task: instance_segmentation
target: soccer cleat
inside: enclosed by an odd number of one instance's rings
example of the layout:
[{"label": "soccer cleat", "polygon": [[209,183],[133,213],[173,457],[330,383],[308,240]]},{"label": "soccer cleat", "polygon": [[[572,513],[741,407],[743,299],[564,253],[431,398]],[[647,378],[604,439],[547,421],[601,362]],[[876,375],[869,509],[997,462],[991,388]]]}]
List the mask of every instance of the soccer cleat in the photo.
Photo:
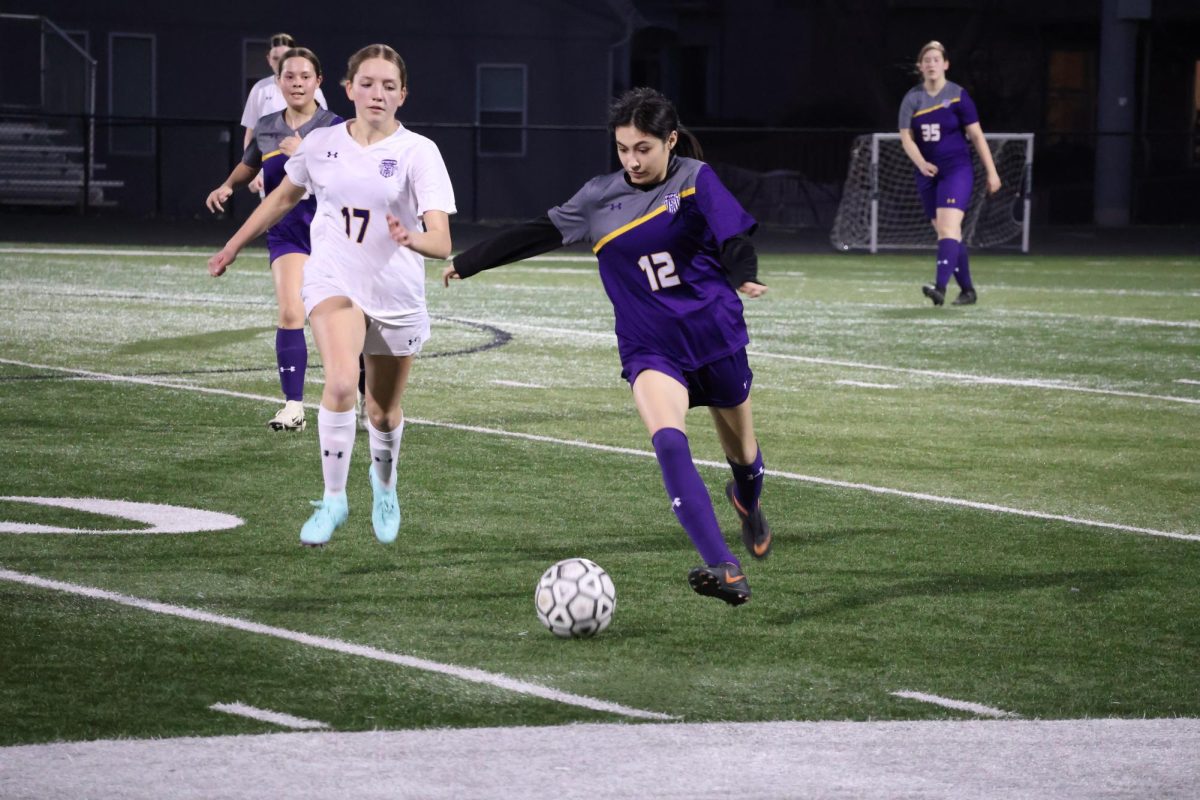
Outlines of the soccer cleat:
[{"label": "soccer cleat", "polygon": [[303,526],[300,533],[301,544],[308,546],[322,546],[330,541],[333,532],[345,522],[348,516],[348,506],[346,496],[343,494],[336,497],[326,496],[322,501],[310,501],[315,510],[312,515]]},{"label": "soccer cleat", "polygon": [[385,489],[376,474],[375,470],[372,465],[369,470],[370,474],[370,481],[374,497],[372,513],[372,525],[377,539],[382,543],[388,544],[396,540],[401,520],[395,484],[391,489]]},{"label": "soccer cleat", "polygon": [[288,400],[285,404],[267,424],[270,429],[276,431],[282,430],[303,431],[306,427],[306,417],[302,401]]},{"label": "soccer cleat", "polygon": [[941,306],[944,304],[945,296],[944,291],[940,290],[935,285],[922,285],[922,293],[931,300],[935,306]]},{"label": "soccer cleat", "polygon": [[771,553],[772,537],[766,518],[761,508],[761,502],[755,504],[753,511],[747,512],[736,496],[736,481],[730,480],[726,486],[725,493],[741,521],[741,538],[746,548],[755,559],[764,559]]},{"label": "soccer cleat", "polygon": [[977,296],[975,290],[973,288],[962,290],[952,303],[954,306],[975,304],[977,301]]},{"label": "soccer cleat", "polygon": [[713,567],[703,566],[692,569],[688,576],[689,583],[695,592],[702,595],[718,598],[731,605],[741,605],[750,599],[751,591],[740,566],[730,562],[724,562]]}]

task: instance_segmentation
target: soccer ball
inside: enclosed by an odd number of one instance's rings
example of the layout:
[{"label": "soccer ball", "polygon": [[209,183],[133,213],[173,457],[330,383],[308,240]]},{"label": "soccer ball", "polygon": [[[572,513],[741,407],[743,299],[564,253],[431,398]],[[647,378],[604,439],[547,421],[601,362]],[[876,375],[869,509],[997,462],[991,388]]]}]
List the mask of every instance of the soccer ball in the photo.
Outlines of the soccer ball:
[{"label": "soccer ball", "polygon": [[615,606],[615,588],[612,580],[603,568],[587,558],[568,558],[555,563],[543,573],[535,589],[535,605],[539,619],[555,635],[563,638],[592,636],[606,629],[611,621]]}]

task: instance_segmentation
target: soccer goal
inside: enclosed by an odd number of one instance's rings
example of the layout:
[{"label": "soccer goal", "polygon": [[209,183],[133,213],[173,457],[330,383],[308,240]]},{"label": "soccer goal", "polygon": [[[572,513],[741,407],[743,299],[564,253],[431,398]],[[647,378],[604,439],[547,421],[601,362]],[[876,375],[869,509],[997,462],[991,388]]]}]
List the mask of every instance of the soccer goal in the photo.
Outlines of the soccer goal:
[{"label": "soccer goal", "polygon": [[[867,249],[874,254],[879,248],[936,249],[936,235],[923,209],[915,187],[912,163],[901,146],[899,133],[874,133],[857,137],[852,147],[850,164],[831,235],[831,242],[838,250]],[[1028,253],[1034,134],[1030,133],[985,133],[1003,187],[994,195],[987,195],[984,169],[972,147],[975,176],[973,192],[963,223],[963,240],[971,247],[1017,247]]]}]

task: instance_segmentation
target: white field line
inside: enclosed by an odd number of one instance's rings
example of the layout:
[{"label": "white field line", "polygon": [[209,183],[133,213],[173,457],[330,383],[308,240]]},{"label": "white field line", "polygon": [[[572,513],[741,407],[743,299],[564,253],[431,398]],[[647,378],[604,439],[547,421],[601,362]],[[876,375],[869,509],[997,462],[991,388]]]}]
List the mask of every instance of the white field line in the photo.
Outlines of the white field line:
[{"label": "white field line", "polygon": [[1176,383],[1192,385],[1200,385],[1200,380],[1184,379],[1176,379]]},{"label": "white field line", "polygon": [[[765,473],[773,477],[825,486],[907,498],[960,507],[1123,532],[1188,541],[1200,542],[1200,535],[1152,529],[1022,509],[968,500],[780,471],[769,470]],[[1,363],[84,376],[96,380],[135,384],[259,401],[272,404],[278,404],[278,397],[207,387],[203,387],[152,379],[121,376],[53,366],[35,364],[0,358]],[[415,418],[408,418],[408,423],[455,430],[647,458],[656,458],[655,453],[647,451],[533,434]],[[696,464],[728,471],[728,464],[707,460],[695,460]],[[307,403],[306,408],[317,409],[317,404]]]},{"label": "white field line", "polygon": [[984,705],[966,701],[961,701],[924,693],[904,690],[891,692],[893,696],[934,704],[948,708],[965,711],[979,715],[1000,718],[1012,718],[1020,715]]},{"label": "white field line", "polygon": [[284,713],[261,709],[237,702],[233,703],[216,703],[209,706],[210,710],[249,718],[283,727],[299,730],[311,730],[330,729],[329,725],[324,722],[311,720]]},{"label": "white field line", "polygon": [[313,635],[186,607],[157,602],[101,589],[53,580],[0,568],[0,580],[107,601],[151,612],[219,626],[254,634],[290,641],[306,646],[369,659],[447,676],[568,705],[640,719],[672,720],[676,718],[666,714],[638,709],[580,695],[576,695],[479,669],[452,665],[400,654],[336,639]]},{"label": "white field line", "polygon": [[493,384],[507,387],[522,388],[545,389],[546,387],[542,385],[508,380],[495,379],[490,382]]},{"label": "white field line", "polygon": [[891,389],[898,389],[902,387],[894,384],[887,384],[866,382],[851,380],[838,380],[834,383],[842,385],[868,388]]},{"label": "white field line", "polygon": [[[1155,400],[1193,405],[1200,405],[1200,399],[1094,388],[1043,380],[1006,378],[936,370],[918,369],[814,357],[772,353],[748,349],[748,355],[758,358],[774,359],[855,369],[906,374],[971,383],[1074,392],[1111,396]],[[583,336],[616,340],[613,332],[582,331],[504,321],[481,320],[453,317],[457,321],[510,328],[521,328],[537,332],[576,338]]]}]

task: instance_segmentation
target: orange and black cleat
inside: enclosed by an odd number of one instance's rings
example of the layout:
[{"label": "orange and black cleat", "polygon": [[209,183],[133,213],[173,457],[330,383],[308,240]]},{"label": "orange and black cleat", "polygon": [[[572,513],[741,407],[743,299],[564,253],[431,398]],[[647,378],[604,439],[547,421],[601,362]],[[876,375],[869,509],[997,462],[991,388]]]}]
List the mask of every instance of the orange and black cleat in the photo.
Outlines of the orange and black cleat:
[{"label": "orange and black cleat", "polygon": [[770,554],[772,542],[772,536],[760,502],[755,504],[754,510],[748,512],[737,498],[735,488],[735,482],[731,480],[726,485],[726,495],[736,512],[742,524],[741,536],[744,544],[749,553],[756,559],[764,559]]},{"label": "orange and black cleat", "polygon": [[701,595],[719,598],[731,605],[740,605],[750,600],[751,590],[740,566],[730,562],[724,562],[715,566],[703,566],[692,569],[689,574],[688,581],[694,591]]}]

